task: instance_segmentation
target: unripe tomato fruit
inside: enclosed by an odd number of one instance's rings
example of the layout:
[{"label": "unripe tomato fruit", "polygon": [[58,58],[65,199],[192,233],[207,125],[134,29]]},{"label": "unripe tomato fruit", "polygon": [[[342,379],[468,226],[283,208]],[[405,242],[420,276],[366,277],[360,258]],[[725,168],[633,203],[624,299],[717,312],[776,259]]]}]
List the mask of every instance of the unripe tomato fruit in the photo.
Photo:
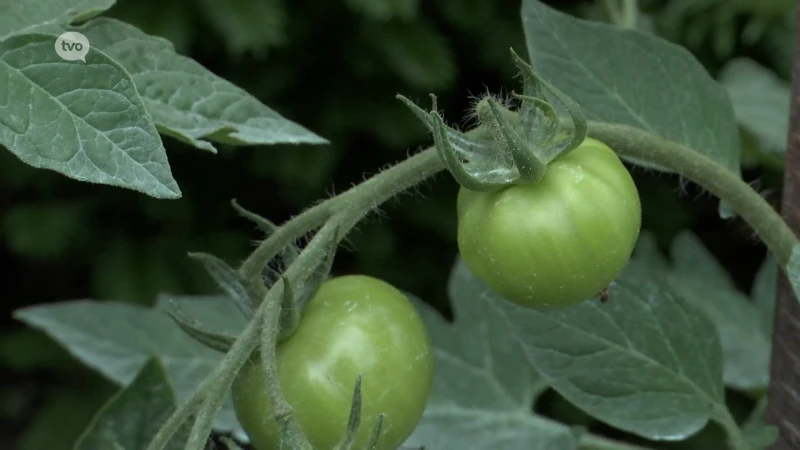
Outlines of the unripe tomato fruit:
[{"label": "unripe tomato fruit", "polygon": [[589,299],[597,294],[618,276],[631,256],[641,226],[641,205],[637,189],[628,171],[614,152],[607,145],[588,137],[581,145],[550,163],[542,179],[533,183],[512,185],[493,192],[476,192],[461,188],[458,197],[458,247],[465,264],[476,277],[505,298],[522,306],[539,309],[571,306]]},{"label": "unripe tomato fruit", "polygon": [[[424,411],[431,389],[433,370],[432,350],[428,333],[417,310],[404,294],[386,282],[364,275],[347,275],[325,281],[305,309],[296,332],[277,347],[277,372],[282,391],[300,426],[315,449],[332,449],[346,433],[354,386],[358,373],[362,374],[362,404],[361,423],[355,448],[365,448],[380,413],[385,413],[378,450],[395,450],[406,440],[416,427]],[[232,387],[232,396],[237,417],[257,450],[277,450],[280,446],[280,435],[267,394],[267,380],[257,351],[237,375]]]}]

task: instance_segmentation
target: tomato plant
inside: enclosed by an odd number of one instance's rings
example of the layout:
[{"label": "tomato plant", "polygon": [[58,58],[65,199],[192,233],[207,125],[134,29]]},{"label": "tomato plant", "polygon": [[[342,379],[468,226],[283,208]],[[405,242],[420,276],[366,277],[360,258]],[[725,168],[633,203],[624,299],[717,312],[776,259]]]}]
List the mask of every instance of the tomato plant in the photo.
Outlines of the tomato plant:
[{"label": "tomato plant", "polygon": [[589,138],[572,151],[551,162],[543,179],[533,183],[515,184],[490,192],[475,192],[462,187],[458,195],[458,246],[465,263],[481,279],[506,298],[523,306],[541,308],[569,306],[584,301],[601,292],[620,272],[628,261],[638,237],[641,220],[641,207],[637,189],[629,173],[612,149],[596,139]]},{"label": "tomato plant", "polygon": [[[411,433],[422,416],[431,386],[433,369],[432,354],[428,334],[416,310],[403,293],[381,280],[361,275],[349,275],[334,278],[324,283],[305,309],[301,323],[292,336],[277,348],[277,368],[282,390],[302,429],[315,448],[331,449],[343,438],[349,415],[354,383],[358,374],[362,374],[362,420],[355,448],[364,448],[379,414],[385,414],[378,450],[396,449]],[[232,394],[237,416],[258,450],[280,449],[280,432],[272,416],[272,410],[267,394],[268,383],[260,358],[256,357],[243,367],[232,387]]]},{"label": "tomato plant", "polygon": [[[1,227],[12,251],[55,263],[46,271],[10,264],[11,295],[73,283],[81,297],[84,277],[58,273],[57,254],[75,270],[88,266],[71,259],[90,243],[99,247],[91,265],[103,296],[142,302],[77,300],[19,308],[13,316],[58,341],[68,352],[120,390],[101,407],[84,407],[87,425],[75,440],[52,430],[81,414],[71,400],[43,407],[31,440],[19,450],[206,450],[363,450],[696,449],[763,450],[798,443],[795,413],[800,404],[794,371],[800,352],[790,334],[800,319],[800,280],[798,120],[784,120],[800,102],[772,64],[788,54],[788,32],[795,33],[789,0],[697,0],[548,2],[521,0],[521,8],[483,0],[431,2],[373,0],[315,7],[312,21],[294,19],[311,11],[304,2],[200,1],[205,24],[230,40],[216,48],[204,28],[202,45],[177,46],[121,20],[99,17],[114,1],[32,0],[0,6],[0,142],[17,160],[0,162],[0,184],[24,195],[0,195],[9,210]],[[24,164],[61,173],[75,180],[127,188],[152,197],[143,207],[148,220],[135,220],[124,203],[85,202],[81,183],[28,185],[37,171],[19,171]],[[18,367],[29,378],[53,358],[33,350],[26,333],[0,345],[3,367]],[[118,219],[143,230],[139,237],[158,246],[145,248],[88,226],[111,211],[126,211]],[[180,180],[198,207],[186,209],[165,145],[202,150],[205,164],[182,166]],[[428,107],[397,94],[394,107],[376,110],[395,93],[440,90],[447,108],[470,107],[463,129],[441,111],[435,92]],[[494,85],[478,97],[468,98],[488,62],[517,70],[517,87]],[[196,34],[161,19],[187,16],[175,0],[155,0],[163,10],[149,29],[187,38]],[[442,174],[433,197],[382,212],[383,206]],[[23,417],[41,398],[15,386],[1,391],[14,404],[5,411]],[[213,58],[222,48],[264,52],[262,38],[272,42],[261,66],[243,54],[224,65]],[[178,271],[165,249],[183,258],[185,251],[205,272],[196,277]],[[256,225],[260,233],[247,255],[251,229],[228,229],[234,213]],[[216,157],[217,146],[276,146],[243,158],[244,149]],[[235,193],[269,211],[270,220],[228,201]],[[397,147],[384,161],[363,149],[381,143]],[[271,82],[252,95],[218,73],[249,83]],[[214,71],[177,52],[177,47],[199,51]],[[430,147],[396,158],[429,131]],[[782,215],[770,201],[784,179]],[[418,233],[420,225],[437,234],[435,244]],[[400,216],[392,228],[372,216]],[[345,241],[358,257],[338,258]],[[265,98],[287,110],[280,114],[259,100]],[[330,144],[316,152],[288,148]],[[192,187],[187,168],[203,173]],[[354,80],[346,96],[335,84]],[[468,34],[445,40],[444,29]],[[772,47],[774,55],[746,61]],[[683,35],[671,42],[665,29]]]}]

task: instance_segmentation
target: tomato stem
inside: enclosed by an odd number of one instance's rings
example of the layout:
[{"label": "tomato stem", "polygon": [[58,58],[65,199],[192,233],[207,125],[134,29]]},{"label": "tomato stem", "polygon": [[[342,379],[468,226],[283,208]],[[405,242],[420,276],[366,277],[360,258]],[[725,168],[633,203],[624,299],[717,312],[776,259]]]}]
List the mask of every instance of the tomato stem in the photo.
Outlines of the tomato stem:
[{"label": "tomato stem", "polygon": [[716,404],[711,417],[725,430],[728,438],[728,443],[731,450],[750,450],[750,445],[745,441],[740,428],[736,421],[731,415],[728,409],[724,405]]},{"label": "tomato stem", "polygon": [[[268,387],[267,391],[274,415],[275,420],[281,429],[281,436],[288,439],[289,448],[301,450],[311,448],[310,444],[296,421],[292,410],[282,393],[277,372],[277,358],[276,353],[280,322],[281,310],[285,303],[275,299],[269,301],[262,321],[260,355],[261,364],[266,376]],[[281,285],[281,297],[291,296],[291,284],[286,277],[282,277],[274,286]]]},{"label": "tomato stem", "polygon": [[[614,149],[618,154],[657,164],[675,172],[698,184],[719,198],[728,202],[733,208],[755,231],[784,267],[787,263],[797,239],[780,216],[763,198],[738,176],[699,152],[640,129],[631,126],[594,121],[588,121],[589,136],[599,139]],[[263,241],[241,266],[240,271],[246,277],[255,277],[261,268],[284,247],[330,218],[332,214],[360,201],[368,204],[370,208],[377,207],[388,199],[434,175],[444,169],[444,164],[434,148],[428,148],[356,186],[305,211],[276,230],[274,234]],[[471,136],[483,135],[486,131],[482,126],[465,133]],[[561,121],[566,130],[575,124],[569,118]],[[515,116],[514,112],[508,111],[509,116]]]},{"label": "tomato stem", "polygon": [[[214,419],[222,405],[225,395],[239,370],[245,363],[257,346],[261,320],[251,320],[249,324],[237,338],[229,351],[210,375],[203,381],[208,381],[203,392],[198,388],[204,397],[186,444],[185,450],[204,450],[212,428]],[[255,318],[263,316],[266,308],[262,307],[257,310]],[[266,301],[262,304],[274,303],[274,301]]]},{"label": "tomato stem", "polygon": [[[434,148],[429,148],[374,176],[335,197],[331,198],[308,209],[279,228],[270,236],[259,244],[255,251],[244,261],[240,268],[240,272],[244,277],[251,279],[257,276],[262,268],[284,247],[311,230],[321,225],[334,214],[342,214],[347,211],[365,214],[401,192],[418,184],[444,169],[444,165]],[[340,240],[345,237],[346,231],[342,230]]]},{"label": "tomato stem", "polygon": [[[213,399],[217,393],[223,399],[228,387],[223,388],[220,383],[227,373],[236,374],[256,345],[258,328],[256,320],[252,320],[232,345],[229,351],[214,371],[202,381],[188,399],[178,407],[162,426],[148,445],[147,450],[163,450],[169,442],[172,437],[189,417],[200,407],[200,411],[185,448],[189,449],[193,448],[200,449],[204,448],[216,412],[219,408],[214,409],[217,403]],[[256,317],[263,312],[261,307],[256,313]]]},{"label": "tomato stem", "polygon": [[638,11],[636,0],[604,0],[604,3],[611,22],[622,28],[635,28],[637,19]]},{"label": "tomato stem", "polygon": [[604,142],[621,155],[656,164],[679,174],[706,189],[720,199],[729,203],[732,207],[752,228],[775,256],[783,268],[788,263],[792,249],[798,241],[795,235],[775,209],[735,173],[697,151],[631,126],[589,121],[589,136]]}]

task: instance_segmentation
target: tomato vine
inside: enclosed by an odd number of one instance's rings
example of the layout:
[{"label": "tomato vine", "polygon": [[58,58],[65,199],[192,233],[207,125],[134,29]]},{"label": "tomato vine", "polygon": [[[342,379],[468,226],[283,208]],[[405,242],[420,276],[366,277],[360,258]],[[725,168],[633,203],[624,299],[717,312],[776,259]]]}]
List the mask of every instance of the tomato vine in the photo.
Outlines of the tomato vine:
[{"label": "tomato vine", "polygon": [[[303,275],[314,271],[355,225],[373,210],[389,199],[446,169],[440,148],[431,147],[416,154],[340,194],[310,208],[279,227],[257,247],[238,269],[244,279],[260,284],[259,272],[284,248],[315,229],[321,227],[314,237],[284,273],[282,281],[267,289],[261,287],[264,299],[248,325],[238,337],[218,367],[203,381],[195,392],[168,420],[146,450],[162,450],[181,424],[193,414],[197,415],[186,450],[201,450],[211,430],[212,421],[236,374],[260,344],[264,356],[263,361],[270,385],[269,390],[278,414],[297,448],[306,448],[307,444],[293,419],[274,372],[277,338],[280,325],[277,320],[286,286],[295,286]],[[748,185],[720,164],[690,148],[630,126],[588,120],[588,136],[607,144],[619,154],[662,167],[696,183],[729,204],[757,233],[783,266],[788,260],[797,239],[782,219],[763,198]],[[588,448],[636,448],[592,437],[602,443],[593,442]],[[468,137],[487,137],[487,128],[480,126],[464,134]],[[517,112],[504,110],[501,115],[512,121],[520,120]],[[574,120],[564,119],[561,124],[567,132]],[[717,418],[724,424],[728,418]]]}]

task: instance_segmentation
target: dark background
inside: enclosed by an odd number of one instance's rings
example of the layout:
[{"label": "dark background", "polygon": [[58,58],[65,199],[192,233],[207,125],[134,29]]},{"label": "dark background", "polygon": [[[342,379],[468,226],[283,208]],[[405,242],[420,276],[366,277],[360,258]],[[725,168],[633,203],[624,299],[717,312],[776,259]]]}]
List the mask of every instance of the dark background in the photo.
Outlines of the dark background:
[{"label": "dark background", "polygon": [[[187,251],[207,251],[236,264],[245,257],[260,234],[230,208],[230,198],[280,224],[314,202],[343,190],[432,142],[423,126],[394,96],[399,92],[425,106],[430,92],[436,93],[448,122],[462,124],[473,96],[519,89],[508,48],[526,55],[517,0],[441,0],[434,2],[403,0],[280,1],[276,0],[121,0],[108,14],[172,40],[179,51],[246,90],[283,115],[333,142],[326,146],[224,147],[215,156],[164,137],[173,173],[185,195],[179,201],[156,200],[128,190],[77,182],[56,173],[27,167],[8,152],[0,152],[0,256],[6,313],[0,323],[0,448],[66,450],[115,387],[84,367],[41,334],[12,320],[11,311],[22,306],[80,298],[120,300],[150,305],[158,292],[189,294],[215,292],[200,268],[186,257]],[[335,274],[358,272],[380,277],[445,309],[445,285],[456,251],[454,201],[457,185],[444,173],[413,192],[383,206],[381,216],[373,215],[356,229],[334,263]],[[640,1],[648,25],[663,37],[688,47],[713,75],[734,56],[749,56],[788,80],[792,43],[792,0],[719,0],[702,9],[674,13],[695,0]],[[677,231],[690,227],[721,260],[741,288],[747,291],[766,251],[741,220],[721,221],[717,215],[717,200],[674,177],[632,170],[643,201],[643,228],[653,231],[665,249]],[[781,164],[764,164],[747,138],[743,178],[756,184],[774,206],[780,201]],[[545,396],[537,407],[541,412],[575,423],[592,424],[554,395]],[[607,20],[597,2],[549,1],[551,5],[583,18]],[[755,19],[768,22],[768,31],[756,42],[743,42],[742,30]],[[746,409],[749,401],[732,394],[732,401]],[[729,21],[716,20],[731,12]]]}]

